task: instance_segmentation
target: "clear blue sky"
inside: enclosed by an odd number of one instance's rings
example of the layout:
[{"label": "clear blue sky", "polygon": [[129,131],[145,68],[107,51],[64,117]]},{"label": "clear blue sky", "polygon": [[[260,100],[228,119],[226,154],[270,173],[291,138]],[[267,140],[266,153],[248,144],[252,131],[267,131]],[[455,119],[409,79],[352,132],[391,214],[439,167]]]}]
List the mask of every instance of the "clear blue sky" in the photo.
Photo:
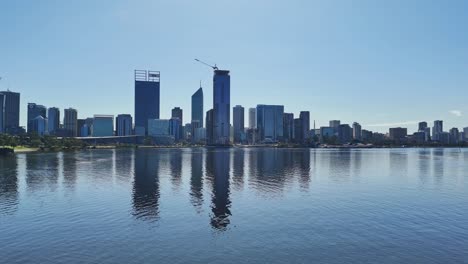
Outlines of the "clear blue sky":
[{"label": "clear blue sky", "polygon": [[31,102],[50,106],[78,108],[79,119],[99,114],[133,113],[133,69],[161,70],[161,118],[168,118],[172,107],[179,106],[184,109],[184,123],[190,120],[190,96],[198,89],[200,79],[204,87],[206,111],[212,106],[212,70],[195,62],[194,57],[217,63],[219,67],[231,71],[231,106],[240,104],[247,108],[260,104],[285,104],[285,111],[297,114],[302,110],[309,110],[319,126],[327,125],[329,119],[340,119],[345,123],[360,122],[364,128],[386,132],[389,125],[400,123],[414,131],[417,121],[443,119],[445,128],[468,126],[468,1],[364,1],[261,1],[244,0],[228,1],[173,1],[94,1],[19,1],[0,2],[0,76],[5,77],[0,82],[0,90],[8,88],[21,93],[21,124],[26,125],[26,103]]}]

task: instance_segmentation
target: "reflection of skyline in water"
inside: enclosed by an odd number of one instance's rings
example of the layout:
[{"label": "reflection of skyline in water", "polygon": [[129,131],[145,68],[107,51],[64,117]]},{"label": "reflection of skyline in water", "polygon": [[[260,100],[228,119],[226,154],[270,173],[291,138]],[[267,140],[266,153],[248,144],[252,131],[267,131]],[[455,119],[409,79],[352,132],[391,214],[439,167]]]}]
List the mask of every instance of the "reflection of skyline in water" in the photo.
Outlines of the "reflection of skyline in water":
[{"label": "reflection of skyline in water", "polygon": [[203,202],[203,153],[200,151],[192,151],[191,156],[191,169],[190,188],[191,204],[198,210],[196,211],[200,213]]},{"label": "reflection of skyline in water", "polygon": [[230,222],[229,217],[231,214],[230,210],[231,202],[229,198],[230,192],[229,186],[230,176],[230,154],[229,149],[221,149],[219,150],[216,149],[207,151],[207,160],[212,161],[207,163],[207,169],[210,173],[207,177],[211,177],[212,183],[212,203],[211,207],[212,213],[211,220],[211,224],[214,229],[225,230]]},{"label": "reflection of skyline in water", "polygon": [[58,187],[59,171],[59,153],[33,153],[26,156],[26,183],[29,191],[33,192],[43,190],[55,191]]},{"label": "reflection of skyline in water", "polygon": [[159,216],[159,200],[160,196],[159,187],[159,154],[150,150],[139,150],[135,152],[134,171],[133,194],[133,207],[134,211],[133,213],[136,218],[146,220],[157,220]]},{"label": "reflection of skyline in water", "polygon": [[18,201],[18,193],[17,160],[17,156],[10,156],[6,157],[0,157],[0,216],[3,214],[12,214],[17,211]]}]

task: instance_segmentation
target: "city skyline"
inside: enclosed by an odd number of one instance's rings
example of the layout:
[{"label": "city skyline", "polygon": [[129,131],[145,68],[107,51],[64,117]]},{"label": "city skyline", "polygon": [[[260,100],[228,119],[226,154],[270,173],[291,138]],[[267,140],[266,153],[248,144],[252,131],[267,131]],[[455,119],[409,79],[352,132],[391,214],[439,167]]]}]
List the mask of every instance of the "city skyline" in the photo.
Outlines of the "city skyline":
[{"label": "city skyline", "polygon": [[[286,112],[297,114],[301,111],[308,111],[318,127],[325,126],[330,119],[339,119],[348,124],[358,121],[364,128],[382,132],[393,126],[403,126],[411,129],[420,121],[444,120],[447,127],[463,127],[468,123],[466,98],[460,95],[468,83],[464,65],[468,37],[463,28],[467,3],[455,2],[449,5],[416,1],[402,5],[394,2],[377,4],[370,2],[331,4],[324,1],[283,3],[271,1],[258,18],[256,10],[263,4],[243,1],[227,4],[231,12],[222,16],[212,11],[219,7],[216,3],[190,3],[174,1],[170,3],[142,1],[139,6],[126,2],[97,3],[84,1],[76,4],[60,3],[53,6],[49,3],[6,3],[0,11],[1,29],[6,41],[1,43],[0,89],[20,92],[23,96],[21,100],[21,125],[26,127],[25,105],[30,102],[63,108],[72,107],[78,109],[80,118],[101,114],[133,113],[133,106],[127,99],[133,94],[131,72],[135,69],[153,69],[161,71],[163,78],[161,84],[161,118],[168,118],[173,107],[185,109],[184,120],[190,120],[190,95],[200,86],[211,87],[211,73],[206,69],[192,60],[197,56],[232,72],[231,106],[239,104],[249,108],[261,104],[283,104]],[[142,34],[136,24],[145,24],[150,34]],[[218,38],[211,32],[222,30],[223,38]],[[204,97],[212,98],[212,89],[206,89]],[[110,94],[113,99],[107,104],[101,104]],[[245,20],[241,21],[235,19],[241,12]],[[176,11],[176,18],[168,17]],[[219,40],[217,45],[212,44],[214,39]],[[283,17],[280,24],[276,17]],[[391,16],[384,10],[392,10]],[[211,106],[207,102],[205,112]],[[156,19],[153,12],[160,14]]]}]

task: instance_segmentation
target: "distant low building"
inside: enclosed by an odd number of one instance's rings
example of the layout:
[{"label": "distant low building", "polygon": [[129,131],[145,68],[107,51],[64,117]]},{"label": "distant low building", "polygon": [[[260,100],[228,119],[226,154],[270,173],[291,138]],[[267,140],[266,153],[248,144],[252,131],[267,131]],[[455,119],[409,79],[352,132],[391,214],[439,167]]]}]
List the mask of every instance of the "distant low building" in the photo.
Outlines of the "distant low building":
[{"label": "distant low building", "polygon": [[92,132],[93,137],[104,137],[113,136],[113,132],[114,116],[112,115],[94,115],[93,125]]},{"label": "distant low building", "polygon": [[407,128],[404,128],[399,127],[395,128],[390,128],[389,131],[389,137],[391,140],[400,142],[405,140],[407,136]]}]

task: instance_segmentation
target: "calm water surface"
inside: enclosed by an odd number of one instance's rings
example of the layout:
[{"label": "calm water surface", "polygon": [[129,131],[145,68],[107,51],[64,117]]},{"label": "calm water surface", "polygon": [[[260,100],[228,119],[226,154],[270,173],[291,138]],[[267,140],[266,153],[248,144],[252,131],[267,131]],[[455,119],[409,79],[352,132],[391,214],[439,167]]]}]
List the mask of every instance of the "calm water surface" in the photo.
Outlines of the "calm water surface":
[{"label": "calm water surface", "polygon": [[200,149],[99,150],[55,153],[32,153],[0,158],[0,263],[299,263],[468,263],[468,149],[383,149],[353,150],[265,149]]}]

